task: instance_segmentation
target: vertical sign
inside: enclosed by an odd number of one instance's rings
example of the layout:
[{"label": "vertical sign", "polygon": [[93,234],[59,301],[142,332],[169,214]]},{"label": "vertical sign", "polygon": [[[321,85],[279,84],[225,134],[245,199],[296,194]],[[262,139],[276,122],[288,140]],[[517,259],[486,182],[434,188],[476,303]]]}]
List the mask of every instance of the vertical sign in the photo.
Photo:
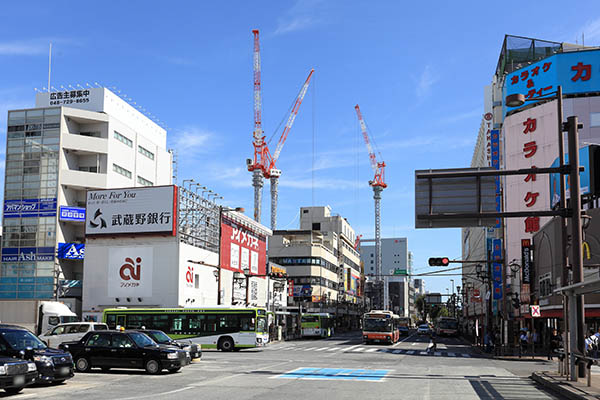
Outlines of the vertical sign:
[{"label": "vertical sign", "polygon": [[[491,130],[491,166],[496,169],[500,169],[500,158],[499,154],[500,150],[499,142],[499,138],[500,130]],[[498,177],[495,178],[496,200],[496,212],[501,212],[501,201],[500,178]],[[495,228],[501,228],[501,223],[499,217],[496,221]]]},{"label": "vertical sign", "polygon": [[492,258],[494,262],[492,264],[493,293],[493,299],[498,300],[502,299],[503,295],[502,290],[502,263],[498,262],[502,257],[502,239],[493,239],[493,243]]}]

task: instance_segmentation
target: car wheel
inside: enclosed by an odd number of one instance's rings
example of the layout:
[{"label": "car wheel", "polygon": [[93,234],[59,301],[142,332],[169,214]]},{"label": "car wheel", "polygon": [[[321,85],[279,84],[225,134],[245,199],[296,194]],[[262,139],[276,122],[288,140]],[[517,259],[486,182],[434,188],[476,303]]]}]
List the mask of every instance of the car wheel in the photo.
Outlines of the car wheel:
[{"label": "car wheel", "polygon": [[172,368],[168,370],[170,374],[171,373],[175,373],[177,372],[182,368],[180,367],[176,368]]},{"label": "car wheel", "polygon": [[76,360],[75,365],[77,371],[82,372],[89,372],[91,368],[91,366],[89,360],[84,357],[81,357]]},{"label": "car wheel", "polygon": [[221,339],[220,342],[219,346],[222,351],[229,352],[234,350],[234,342],[232,338],[228,337]]},{"label": "car wheel", "polygon": [[153,375],[158,374],[161,370],[162,369],[160,364],[158,360],[151,359],[146,362],[145,367],[146,372]]},{"label": "car wheel", "polygon": [[18,387],[20,388],[5,388],[4,390],[9,394],[14,395],[22,391],[23,389],[23,387]]}]

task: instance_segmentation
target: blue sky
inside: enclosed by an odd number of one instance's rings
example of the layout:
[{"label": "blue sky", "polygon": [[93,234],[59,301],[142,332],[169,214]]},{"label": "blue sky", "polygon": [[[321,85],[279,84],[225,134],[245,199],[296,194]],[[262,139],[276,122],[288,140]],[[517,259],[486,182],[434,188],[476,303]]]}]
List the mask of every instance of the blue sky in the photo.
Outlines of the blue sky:
[{"label": "blue sky", "polygon": [[[346,217],[360,235],[372,238],[374,227],[372,191],[367,183],[373,176],[354,110],[358,102],[387,168],[382,204],[382,237],[407,237],[409,248],[415,255],[415,272],[428,272],[427,257],[435,256],[461,257],[459,229],[414,230],[414,169],[469,167],[483,108],[483,86],[490,83],[505,33],[573,43],[585,33],[585,44],[600,44],[600,15],[594,1],[583,1],[572,7],[553,0],[543,4],[510,1],[493,5],[479,1],[446,2],[352,1],[308,1],[242,1],[202,2],[108,1],[97,3],[54,1],[4,3],[0,12],[0,142],[5,140],[6,110],[34,106],[34,89],[46,86],[48,43],[53,42],[52,86],[97,83],[120,90],[168,125],[169,147],[179,149],[179,180],[192,178],[224,196],[224,205],[245,207],[247,214],[252,215],[253,190],[244,161],[252,155],[251,137],[253,126],[252,79],[252,28],[261,30],[263,101],[263,128],[269,138],[286,114],[309,70],[315,68],[315,75],[277,165],[284,172],[280,180],[278,228],[297,228],[299,206],[330,204],[334,212]],[[450,277],[425,277],[427,290],[446,292]],[[269,184],[263,193],[263,223],[269,225]]]}]

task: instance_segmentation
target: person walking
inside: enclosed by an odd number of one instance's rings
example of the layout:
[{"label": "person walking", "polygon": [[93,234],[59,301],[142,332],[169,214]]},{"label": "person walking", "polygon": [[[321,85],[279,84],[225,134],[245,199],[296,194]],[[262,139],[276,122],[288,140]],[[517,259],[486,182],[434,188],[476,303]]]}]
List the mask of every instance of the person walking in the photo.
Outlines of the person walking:
[{"label": "person walking", "polygon": [[521,334],[519,339],[520,343],[520,352],[519,356],[521,356],[521,354],[526,353],[528,344],[528,337],[527,332],[525,328],[524,327],[521,331]]}]

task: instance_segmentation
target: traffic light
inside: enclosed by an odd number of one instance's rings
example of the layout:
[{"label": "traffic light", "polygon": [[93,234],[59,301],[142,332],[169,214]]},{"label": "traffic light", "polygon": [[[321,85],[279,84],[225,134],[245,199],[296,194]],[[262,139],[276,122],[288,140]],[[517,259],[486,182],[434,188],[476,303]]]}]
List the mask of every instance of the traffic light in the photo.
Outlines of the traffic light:
[{"label": "traffic light", "polygon": [[448,257],[435,257],[433,258],[429,258],[429,265],[432,266],[444,266],[444,267],[449,265],[450,261]]}]

